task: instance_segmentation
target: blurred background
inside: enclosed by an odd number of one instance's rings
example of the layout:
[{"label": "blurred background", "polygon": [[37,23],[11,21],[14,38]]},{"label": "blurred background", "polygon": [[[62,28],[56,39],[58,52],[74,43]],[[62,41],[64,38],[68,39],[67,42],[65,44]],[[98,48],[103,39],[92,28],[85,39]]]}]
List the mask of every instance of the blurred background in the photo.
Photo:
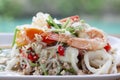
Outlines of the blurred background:
[{"label": "blurred background", "polygon": [[10,33],[14,32],[15,27],[18,25],[26,24],[30,24],[32,20],[32,17],[36,15],[37,12],[43,12],[51,14],[52,16],[57,18],[59,19],[61,18],[70,16],[75,15],[80,15],[81,19],[85,20],[85,22],[89,23],[91,26],[100,28],[101,29],[102,29],[109,34],[120,34],[120,0],[0,0],[0,33]]}]

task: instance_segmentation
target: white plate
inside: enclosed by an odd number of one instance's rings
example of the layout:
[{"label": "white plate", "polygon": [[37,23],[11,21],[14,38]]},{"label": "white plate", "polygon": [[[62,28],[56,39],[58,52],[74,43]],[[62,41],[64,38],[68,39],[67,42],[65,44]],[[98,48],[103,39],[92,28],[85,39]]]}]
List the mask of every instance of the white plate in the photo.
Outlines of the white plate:
[{"label": "white plate", "polygon": [[7,48],[12,45],[13,35],[13,33],[0,33],[0,48],[3,47],[3,48],[7,47]]},{"label": "white plate", "polygon": [[[45,76],[37,75],[39,76],[35,75],[37,76],[27,75],[20,75],[16,73],[10,72],[0,72],[0,80],[24,80],[22,79],[27,80],[120,80],[120,73],[116,74],[111,74],[97,75],[78,75],[70,76],[72,75],[64,76]],[[12,42],[13,36],[13,34],[11,33],[9,34],[8,32],[7,34],[5,33],[6,34],[0,33],[0,46],[10,46]],[[116,45],[120,45],[120,39],[115,37],[109,36],[109,41],[111,45],[115,46]]]}]

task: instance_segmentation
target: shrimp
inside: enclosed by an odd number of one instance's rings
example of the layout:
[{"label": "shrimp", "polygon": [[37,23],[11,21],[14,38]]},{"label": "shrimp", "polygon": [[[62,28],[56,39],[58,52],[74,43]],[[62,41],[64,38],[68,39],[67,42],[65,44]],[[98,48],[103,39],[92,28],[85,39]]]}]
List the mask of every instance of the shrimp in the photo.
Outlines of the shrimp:
[{"label": "shrimp", "polygon": [[86,38],[76,38],[78,37],[74,38],[70,38],[67,42],[69,46],[70,45],[71,46],[79,49],[92,50],[102,49],[107,43],[107,40],[105,34],[101,31],[97,29],[93,28],[91,28],[91,29],[86,31],[86,33],[88,36],[87,40]]},{"label": "shrimp", "polygon": [[80,49],[89,50],[94,50],[103,49],[101,48],[105,47],[106,43],[107,45],[107,40],[105,34],[101,31],[97,29],[93,28],[88,29],[90,30],[85,30],[85,32],[87,36],[87,38],[83,38],[82,36],[82,38],[78,37],[73,37],[69,35],[63,34],[58,34],[52,33],[47,36],[47,38],[53,40],[62,42],[66,43],[70,46]]},{"label": "shrimp", "polygon": [[[43,38],[43,42],[50,42],[51,44],[51,40],[56,41],[67,43],[68,45],[79,49],[92,50],[102,49],[107,44],[107,40],[106,37],[103,32],[97,29],[93,28],[89,27],[91,28],[83,28],[85,29],[81,31],[83,32],[79,31],[78,32],[79,37],[73,37],[72,35],[68,35],[63,33],[64,34],[60,33],[58,34],[51,32],[46,32],[42,31],[42,33],[41,30],[34,29],[33,31],[33,29],[28,32],[28,31],[25,33],[30,33],[26,36],[32,41],[34,40],[34,34],[38,34],[42,36]],[[40,20],[40,23],[42,19],[43,20],[43,22],[45,22],[44,25],[40,24],[39,26],[43,26],[47,25],[47,24],[46,20],[49,15],[47,14],[40,13],[36,15],[36,16],[40,18],[38,19],[35,17],[33,19],[33,24],[37,25],[39,22]],[[79,16],[75,15],[77,16],[73,16],[59,20],[62,23],[66,22],[68,18],[69,18],[71,22],[79,22],[80,20]],[[43,33],[44,33],[47,35],[40,34]],[[22,42],[25,42],[25,40],[22,40]],[[44,16],[45,17],[40,17],[43,16],[44,14]],[[44,18],[44,20],[43,19],[41,18]],[[83,24],[82,26],[84,26]],[[32,30],[32,34],[31,32]],[[28,41],[27,43],[29,43]]]}]

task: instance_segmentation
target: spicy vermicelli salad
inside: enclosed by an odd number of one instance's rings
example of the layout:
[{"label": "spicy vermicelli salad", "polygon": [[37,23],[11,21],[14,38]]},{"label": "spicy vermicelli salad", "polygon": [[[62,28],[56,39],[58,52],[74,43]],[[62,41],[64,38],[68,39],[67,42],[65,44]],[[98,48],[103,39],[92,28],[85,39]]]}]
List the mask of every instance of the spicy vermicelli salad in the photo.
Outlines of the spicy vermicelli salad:
[{"label": "spicy vermicelli salad", "polygon": [[117,64],[115,59],[114,58],[115,50],[113,49],[108,41],[108,37],[103,31],[96,28],[92,27],[85,23],[86,22],[82,20],[81,21],[79,16],[73,16],[58,20],[57,19],[53,19],[49,14],[45,14],[40,12],[34,17],[32,23],[28,25],[17,26],[15,31],[11,54],[8,55],[10,56],[7,60],[5,64],[5,70],[10,71],[8,70],[19,72],[26,75],[74,75],[95,74],[107,74],[118,73],[118,70],[119,64]]}]

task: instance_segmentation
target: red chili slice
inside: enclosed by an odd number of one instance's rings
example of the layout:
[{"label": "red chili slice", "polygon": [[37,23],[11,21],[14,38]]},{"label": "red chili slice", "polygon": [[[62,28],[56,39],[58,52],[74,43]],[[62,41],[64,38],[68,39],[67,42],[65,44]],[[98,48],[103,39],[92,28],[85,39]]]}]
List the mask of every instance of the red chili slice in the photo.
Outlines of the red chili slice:
[{"label": "red chili slice", "polygon": [[42,41],[48,44],[52,44],[52,43],[56,42],[56,41],[49,38],[49,36],[53,35],[50,33],[43,33],[45,34],[41,34],[43,40]]},{"label": "red chili slice", "polygon": [[64,54],[65,50],[63,46],[58,46],[58,53],[60,56],[64,56]]},{"label": "red chili slice", "polygon": [[111,48],[111,47],[109,43],[107,43],[107,45],[103,48],[108,52]]},{"label": "red chili slice", "polygon": [[48,44],[54,43],[56,41],[52,40],[51,40],[46,37],[44,37],[42,41]]},{"label": "red chili slice", "polygon": [[31,53],[28,54],[28,59],[32,61],[33,62],[37,61],[39,58],[37,54],[34,54],[34,55]]}]

